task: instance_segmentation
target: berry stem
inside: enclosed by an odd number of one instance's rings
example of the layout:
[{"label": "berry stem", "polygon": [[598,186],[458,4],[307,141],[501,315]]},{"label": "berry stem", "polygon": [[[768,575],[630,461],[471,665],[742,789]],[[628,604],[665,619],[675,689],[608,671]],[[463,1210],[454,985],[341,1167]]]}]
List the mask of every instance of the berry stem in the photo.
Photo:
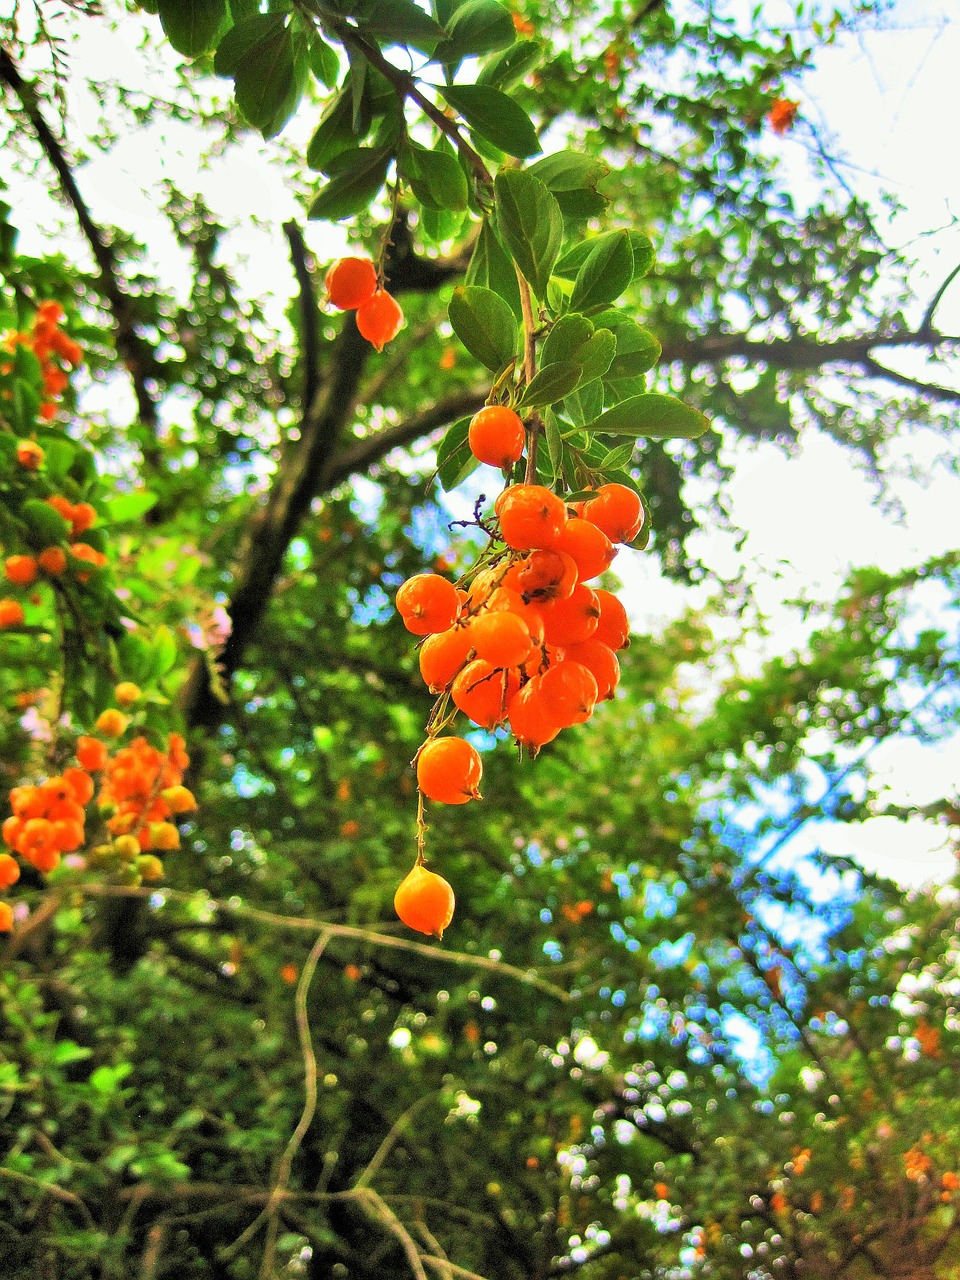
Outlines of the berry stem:
[{"label": "berry stem", "polygon": [[416,825],[416,838],[417,850],[416,865],[421,866],[425,863],[424,853],[425,843],[425,836],[428,829],[424,815],[424,799],[423,792],[418,790],[418,805]]}]

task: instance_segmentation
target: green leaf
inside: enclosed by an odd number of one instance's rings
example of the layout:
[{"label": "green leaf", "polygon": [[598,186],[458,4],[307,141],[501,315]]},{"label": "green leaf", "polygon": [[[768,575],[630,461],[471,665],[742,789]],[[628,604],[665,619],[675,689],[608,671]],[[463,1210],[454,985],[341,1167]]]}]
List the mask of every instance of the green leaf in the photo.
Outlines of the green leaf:
[{"label": "green leaf", "polygon": [[623,230],[602,237],[595,243],[576,276],[569,307],[574,312],[614,301],[630,284],[633,278],[633,253],[628,234]]},{"label": "green leaf", "polygon": [[583,370],[581,365],[567,362],[558,362],[543,366],[524,390],[520,403],[525,407],[535,407],[556,403],[569,393],[581,379]]},{"label": "green leaf", "polygon": [[471,418],[464,418],[459,420],[449,428],[437,448],[437,474],[440,485],[447,492],[455,488],[480,465],[478,460],[469,449],[468,434]]},{"label": "green leaf", "polygon": [[565,448],[555,414],[548,409],[543,416],[545,435],[550,459],[553,466],[555,476],[563,475],[564,453]]},{"label": "green leaf", "polygon": [[582,381],[586,383],[605,374],[617,350],[617,341],[613,333],[607,328],[596,330],[590,320],[580,314],[569,314],[562,317],[554,324],[541,349],[542,360],[545,364],[557,361],[572,361],[582,366]]},{"label": "green leaf", "polygon": [[538,43],[530,40],[523,40],[486,61],[477,78],[477,84],[498,88],[506,92],[516,87],[532,69],[543,61],[545,53],[544,47]]},{"label": "green leaf", "polygon": [[593,421],[603,411],[604,403],[602,384],[596,379],[584,381],[565,398],[563,406],[565,414],[581,429]]},{"label": "green leaf", "polygon": [[340,71],[340,61],[336,51],[316,34],[312,32],[309,42],[309,57],[310,67],[317,80],[327,89],[334,89],[338,82]]},{"label": "green leaf", "polygon": [[522,317],[519,287],[513,264],[506,252],[489,219],[484,218],[465,278],[468,285],[476,284],[490,289],[507,301],[518,320]]},{"label": "green leaf", "polygon": [[447,25],[447,38],[436,52],[437,60],[447,65],[454,65],[467,56],[479,56],[512,46],[517,38],[511,12],[494,0],[469,0],[459,7]]},{"label": "green leaf", "polygon": [[306,152],[306,160],[309,167],[316,170],[325,171],[330,160],[352,146],[368,132],[370,124],[370,115],[360,122],[361,133],[354,133],[352,99],[348,77],[341,90],[328,107],[311,139]]},{"label": "green leaf", "polygon": [[647,236],[639,232],[628,230],[611,232],[582,241],[566,253],[556,266],[556,274],[568,279],[574,279],[587,259],[598,244],[611,236],[626,234],[629,238],[633,256],[633,279],[640,278],[648,272],[654,261],[654,256],[652,244]]},{"label": "green leaf", "polygon": [[29,499],[22,504],[20,513],[33,535],[41,546],[56,545],[71,536],[71,527],[62,515],[46,502],[38,499]]},{"label": "green leaf", "polygon": [[589,425],[588,430],[599,433],[619,434],[652,439],[696,438],[704,434],[710,425],[706,416],[670,395],[658,393],[644,393],[625,400],[603,414]]},{"label": "green leaf", "polygon": [[583,189],[595,189],[597,183],[609,174],[609,168],[603,161],[572,151],[562,151],[543,157],[526,170],[541,180],[553,193]]},{"label": "green leaf", "polygon": [[175,49],[186,56],[193,57],[208,52],[215,47],[218,35],[228,20],[227,0],[160,0],[158,7],[159,17],[165,34]]},{"label": "green leaf", "polygon": [[610,328],[616,336],[616,354],[606,374],[606,380],[633,379],[643,375],[658,363],[661,353],[661,344],[652,332],[639,324],[622,311],[603,312],[595,318],[597,323]]},{"label": "green leaf", "polygon": [[239,21],[227,31],[219,43],[214,58],[214,70],[217,75],[233,78],[237,75],[245,60],[255,53],[258,43],[285,29],[284,16],[276,14],[256,14]]},{"label": "green leaf", "polygon": [[385,180],[391,154],[387,148],[358,148],[341,152],[327,162],[327,170],[332,178],[311,204],[308,218],[334,221],[354,215],[367,207],[378,194]]},{"label": "green leaf", "polygon": [[603,458],[600,465],[602,470],[619,470],[627,466],[632,459],[635,448],[633,443],[629,442],[612,448]]},{"label": "green leaf", "polygon": [[[225,34],[213,61],[217,73],[234,77],[236,103],[244,119],[270,137],[281,129],[295,109],[305,84],[307,66],[305,57],[298,58],[294,33],[282,14],[259,14],[242,21]],[[308,53],[304,37],[297,32],[301,55]]]},{"label": "green leaf", "polygon": [[538,179],[521,170],[502,170],[495,179],[495,197],[499,228],[521,272],[539,298],[544,300],[550,275],[559,253],[563,237],[563,218],[555,198]]},{"label": "green leaf", "polygon": [[122,494],[109,499],[104,505],[104,511],[106,522],[113,524],[124,523],[136,519],[152,508],[156,504],[158,497],[154,492],[142,491]]},{"label": "green leaf", "polygon": [[167,673],[175,665],[177,658],[177,646],[175,638],[171,630],[164,624],[155,629],[152,642],[153,656],[153,671],[155,676],[161,676]]},{"label": "green leaf", "polygon": [[412,0],[378,0],[367,15],[363,16],[363,29],[379,38],[384,45],[397,44],[407,45],[430,55],[445,36],[444,28]]},{"label": "green leaf", "polygon": [[537,154],[541,149],[534,127],[529,117],[515,101],[499,90],[486,85],[443,85],[439,91],[475,132],[506,153],[519,158]]},{"label": "green leaf", "polygon": [[404,154],[403,173],[420,202],[433,208],[464,211],[468,208],[469,186],[466,174],[455,156],[445,151],[412,147]]},{"label": "green leaf", "polygon": [[516,356],[518,336],[516,320],[508,304],[497,294],[486,288],[478,286],[466,286],[455,289],[449,305],[449,319],[458,337],[470,353],[489,369],[498,372]]}]

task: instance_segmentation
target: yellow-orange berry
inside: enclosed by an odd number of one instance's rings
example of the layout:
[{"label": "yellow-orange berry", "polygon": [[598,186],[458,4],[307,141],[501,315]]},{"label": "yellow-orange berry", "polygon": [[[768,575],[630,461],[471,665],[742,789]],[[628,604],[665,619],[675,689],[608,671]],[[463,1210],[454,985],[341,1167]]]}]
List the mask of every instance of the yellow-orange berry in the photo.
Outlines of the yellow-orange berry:
[{"label": "yellow-orange berry", "polygon": [[460,599],[453,584],[436,574],[417,574],[402,584],[397,593],[396,606],[408,630],[417,635],[428,635],[447,630],[456,620],[460,610]]},{"label": "yellow-orange berry", "polygon": [[128,718],[115,708],[110,708],[101,713],[95,724],[97,732],[111,738],[121,736],[127,728]]},{"label": "yellow-orange berry", "polygon": [[557,541],[566,520],[566,509],[561,499],[545,486],[521,484],[508,487],[498,498],[495,509],[500,521],[501,532],[504,540],[509,546],[520,550],[537,549],[551,549]]},{"label": "yellow-orange berry", "polygon": [[6,889],[12,886],[20,877],[20,869],[16,859],[9,854],[5,853],[0,854],[0,889]]},{"label": "yellow-orange berry", "polygon": [[353,257],[344,257],[332,264],[325,275],[325,284],[329,302],[340,310],[354,310],[373,296],[377,287],[377,278],[375,266],[369,259]]},{"label": "yellow-orange berry", "polygon": [[13,923],[13,911],[11,905],[6,902],[0,902],[0,932],[8,932],[12,929]]},{"label": "yellow-orange berry", "polygon": [[174,824],[167,822],[157,822],[149,824],[149,847],[163,851],[177,850],[180,846],[180,837],[178,829]]},{"label": "yellow-orange berry", "polygon": [[99,771],[105,768],[108,758],[108,751],[106,745],[98,739],[87,736],[81,736],[78,740],[76,751],[76,756],[79,763],[86,771]]},{"label": "yellow-orange berry", "polygon": [[124,707],[129,707],[139,700],[142,691],[135,683],[128,681],[123,681],[118,684],[115,689],[115,698],[119,706]]},{"label": "yellow-orange berry", "polygon": [[171,813],[179,815],[196,809],[197,803],[192,793],[186,786],[176,785],[165,789],[161,793],[161,799],[167,804]]},{"label": "yellow-orange berry", "polygon": [[455,900],[452,888],[446,880],[418,862],[401,883],[396,892],[394,902],[395,909],[400,920],[410,928],[440,939],[452,920],[455,907]]}]

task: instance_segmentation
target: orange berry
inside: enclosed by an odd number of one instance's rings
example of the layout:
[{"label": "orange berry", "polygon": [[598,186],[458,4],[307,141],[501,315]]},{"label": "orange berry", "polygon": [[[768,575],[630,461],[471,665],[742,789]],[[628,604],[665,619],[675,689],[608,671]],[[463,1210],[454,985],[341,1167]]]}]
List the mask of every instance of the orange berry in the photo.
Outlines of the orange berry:
[{"label": "orange berry", "polygon": [[460,610],[460,599],[453,584],[436,574],[417,574],[403,583],[397,593],[396,606],[408,630],[417,635],[429,635],[449,629],[457,618]]},{"label": "orange berry", "polygon": [[579,582],[584,582],[606,571],[617,553],[617,549],[603,531],[590,521],[576,517],[567,521],[555,545],[557,549],[568,554],[576,562]]},{"label": "orange berry", "polygon": [[12,788],[9,796],[11,808],[17,817],[26,820],[45,816],[48,805],[47,798],[40,787],[28,786]]},{"label": "orange berry", "polygon": [[419,664],[421,675],[430,692],[438,694],[446,690],[465,663],[472,648],[470,628],[461,626],[427,636],[420,649]]},{"label": "orange berry", "polygon": [[17,601],[4,597],[0,602],[0,628],[7,628],[22,625],[25,617],[22,605]]},{"label": "orange berry", "polygon": [[579,723],[584,723],[592,714],[598,695],[598,683],[590,670],[578,662],[572,661],[568,657],[550,668],[540,678],[541,694],[550,716],[563,728]]},{"label": "orange berry", "polygon": [[45,401],[40,404],[38,415],[43,421],[48,422],[52,421],[57,412],[57,406],[55,402],[51,401]]},{"label": "orange berry", "polygon": [[92,798],[95,790],[93,781],[85,770],[73,767],[69,767],[64,770],[63,776],[64,782],[69,790],[72,800],[79,805],[86,805]]},{"label": "orange berry", "polygon": [[108,752],[106,745],[98,739],[87,736],[81,736],[78,740],[76,751],[77,760],[83,769],[93,772],[103,770],[107,764]]},{"label": "orange berry", "polygon": [[495,507],[504,541],[513,548],[522,550],[552,548],[556,542],[566,519],[566,509],[561,499],[545,486],[520,484],[509,487],[500,496]]},{"label": "orange berry", "polygon": [[480,461],[504,470],[508,469],[522,456],[525,444],[525,430],[520,417],[509,407],[491,404],[480,410],[471,420],[468,431],[468,443],[473,454]]},{"label": "orange berry", "polygon": [[506,718],[508,703],[519,687],[519,674],[516,670],[495,668],[489,662],[478,658],[468,663],[454,679],[451,689],[451,694],[454,704],[479,726],[492,729]]},{"label": "orange berry", "polygon": [[7,558],[5,562],[5,574],[8,580],[16,585],[24,587],[31,585],[36,579],[38,575],[38,566],[35,558],[27,555],[14,555]]},{"label": "orange berry", "polygon": [[402,882],[395,893],[394,904],[397,915],[404,924],[417,931],[441,939],[444,931],[449,925],[454,914],[455,900],[452,886],[444,879],[418,862]]},{"label": "orange berry", "polygon": [[558,735],[560,727],[550,714],[549,709],[542,695],[541,676],[535,674],[510,701],[508,711],[510,727],[517,741],[532,748],[535,752]]},{"label": "orange berry", "polygon": [[167,805],[171,813],[179,815],[197,809],[197,803],[193,794],[189,789],[181,785],[176,785],[161,791],[161,798]]},{"label": "orange berry", "polygon": [[326,273],[325,284],[329,302],[340,310],[354,310],[373,296],[377,288],[377,274],[373,263],[368,259],[353,257],[345,257],[333,263]]},{"label": "orange berry", "polygon": [[280,970],[280,978],[287,984],[292,985],[297,982],[298,976],[298,970],[296,966],[291,963],[285,963]]},{"label": "orange berry", "polygon": [[545,603],[555,599],[568,599],[578,581],[577,564],[568,553],[558,550],[534,550],[526,557],[512,566],[503,583],[520,592],[526,602]]},{"label": "orange berry", "polygon": [[[499,588],[492,594],[487,608],[472,620],[469,629],[472,642],[478,656],[496,668],[519,666],[530,657],[537,637],[542,638],[542,623],[530,609],[531,623],[525,617],[527,610],[519,594],[507,588]],[[531,624],[536,627],[536,635],[531,635]],[[511,596],[515,602],[515,607],[511,607]]]},{"label": "orange berry", "polygon": [[41,446],[32,440],[19,440],[16,446],[16,456],[18,461],[25,469],[35,471],[40,467],[44,459],[44,451]]},{"label": "orange berry", "polygon": [[141,696],[141,688],[134,683],[129,681],[123,681],[118,684],[115,689],[115,698],[119,706],[126,707],[130,706],[137,702]]},{"label": "orange berry", "polygon": [[110,708],[101,713],[95,724],[96,731],[110,738],[122,736],[128,724],[128,718],[115,708]]},{"label": "orange berry", "polygon": [[20,869],[16,859],[9,854],[4,853],[0,855],[0,889],[6,889],[12,886],[20,877]]},{"label": "orange berry", "polygon": [[629,542],[636,537],[643,525],[644,515],[642,501],[637,493],[623,485],[612,483],[600,486],[595,497],[577,505],[579,514],[602,530],[612,542]]},{"label": "orange berry", "polygon": [[71,520],[74,535],[79,535],[91,528],[96,523],[97,515],[95,508],[89,503],[82,502],[73,506]]},{"label": "orange berry", "polygon": [[396,300],[385,290],[378,290],[358,307],[356,315],[356,323],[359,331],[380,353],[387,343],[396,337],[403,323],[403,312]]},{"label": "orange berry", "polygon": [[163,851],[171,851],[180,848],[180,837],[178,829],[174,824],[167,822],[154,822],[149,824],[148,847]]},{"label": "orange berry", "polygon": [[65,312],[62,305],[57,300],[44,300],[37,305],[35,327],[39,327],[45,324],[55,325],[65,318]]},{"label": "orange berry", "polygon": [[[101,568],[108,562],[105,555],[88,544],[80,542],[70,544],[69,550],[74,559],[79,560],[96,568]],[[78,574],[81,579],[85,580],[86,575]]]},{"label": "orange berry", "polygon": [[482,774],[482,761],[476,749],[462,737],[444,737],[428,740],[421,749],[416,760],[418,786],[425,796],[440,803],[463,804],[472,799],[480,799],[479,786]]},{"label": "orange berry", "polygon": [[75,507],[64,495],[54,495],[44,500],[68,522],[72,524]]},{"label": "orange berry", "polygon": [[74,851],[84,843],[85,835],[84,827],[81,823],[70,820],[57,820],[52,822],[52,834],[51,841],[55,849],[62,853]]},{"label": "orange berry", "polygon": [[19,848],[25,823],[22,817],[14,815],[5,819],[0,829],[4,842],[11,848]]},{"label": "orange berry", "polygon": [[58,866],[61,860],[61,852],[51,845],[37,846],[23,851],[23,856],[36,869],[44,874],[48,874]]},{"label": "orange berry", "polygon": [[550,602],[542,608],[546,640],[553,644],[564,645],[584,642],[594,634],[599,623],[600,611],[596,593],[584,584],[578,584],[569,599]]},{"label": "orange berry", "polygon": [[601,701],[612,697],[620,678],[620,667],[616,654],[612,648],[594,636],[582,643],[568,646],[565,652],[566,659],[581,664],[591,672],[596,680],[598,688],[597,700]]},{"label": "orange berry", "polygon": [[5,902],[0,902],[0,932],[8,932],[12,929],[13,923],[13,910],[9,903]]},{"label": "orange berry", "polygon": [[142,880],[152,882],[160,880],[164,872],[162,861],[156,856],[144,853],[136,858],[135,867]]},{"label": "orange berry", "polygon": [[629,623],[624,606],[614,594],[602,588],[594,588],[600,610],[600,616],[594,638],[615,650],[625,647],[629,642]]},{"label": "orange berry", "polygon": [[61,576],[67,568],[67,556],[61,547],[53,546],[44,549],[37,555],[37,563],[40,569],[51,576]]}]

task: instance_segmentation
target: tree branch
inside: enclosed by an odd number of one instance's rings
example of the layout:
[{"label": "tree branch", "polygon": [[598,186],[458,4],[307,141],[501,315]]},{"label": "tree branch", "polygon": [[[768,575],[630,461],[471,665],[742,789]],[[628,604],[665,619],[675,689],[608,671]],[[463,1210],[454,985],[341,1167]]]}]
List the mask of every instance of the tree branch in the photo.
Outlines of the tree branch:
[{"label": "tree branch", "polygon": [[933,321],[935,313],[947,290],[960,273],[960,262],[947,275],[932,297],[926,309],[917,333],[919,333],[932,338],[934,336]]},{"label": "tree branch", "polygon": [[319,323],[312,271],[307,259],[307,251],[300,228],[295,221],[291,220],[282,225],[289,244],[291,260],[300,291],[301,339],[300,344],[303,367],[303,381],[301,401],[304,412],[308,412],[319,390],[320,385],[319,362]]},{"label": "tree branch", "polygon": [[[129,296],[121,288],[117,262],[112,246],[94,221],[75,181],[71,167],[58,140],[47,123],[40,109],[36,89],[23,79],[7,50],[0,46],[0,78],[16,95],[48,160],[58,176],[63,193],[73,209],[100,272],[99,288],[109,305],[115,321],[117,350],[132,379],[140,421],[156,436],[159,424],[157,401],[146,386],[146,377],[161,370],[151,347],[138,335]],[[149,450],[152,465],[159,463],[160,455]]]}]

